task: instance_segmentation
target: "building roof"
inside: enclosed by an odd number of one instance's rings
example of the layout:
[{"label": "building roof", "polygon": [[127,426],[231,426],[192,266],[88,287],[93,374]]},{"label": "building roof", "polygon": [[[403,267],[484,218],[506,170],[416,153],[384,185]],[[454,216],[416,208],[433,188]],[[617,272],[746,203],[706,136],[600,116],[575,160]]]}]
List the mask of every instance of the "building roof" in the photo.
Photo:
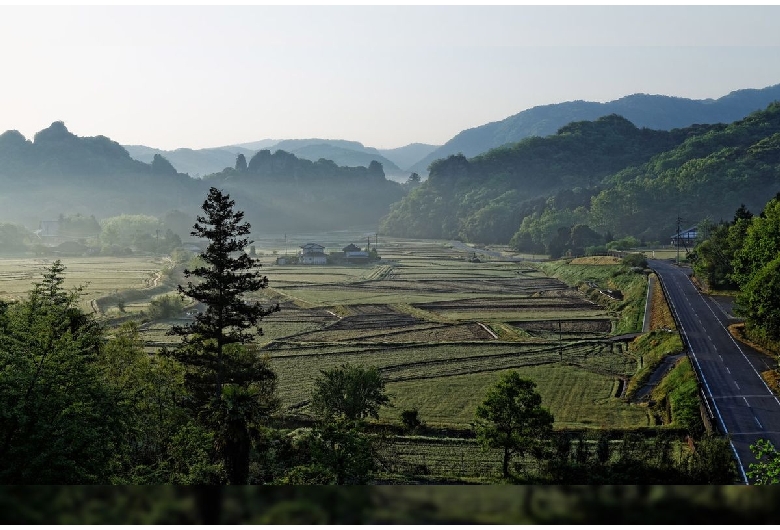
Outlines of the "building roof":
[{"label": "building roof", "polygon": [[350,244],[342,249],[345,252],[357,252],[361,251],[361,249],[355,245],[351,243]]},{"label": "building roof", "polygon": [[694,238],[697,233],[697,227],[694,226],[678,233],[673,234],[671,237],[673,238],[682,237],[682,238],[689,237],[693,234]]},{"label": "building roof", "polygon": [[324,246],[316,244],[317,243],[308,243],[300,247],[301,248],[307,250],[315,250],[320,249],[320,250],[325,248]]}]

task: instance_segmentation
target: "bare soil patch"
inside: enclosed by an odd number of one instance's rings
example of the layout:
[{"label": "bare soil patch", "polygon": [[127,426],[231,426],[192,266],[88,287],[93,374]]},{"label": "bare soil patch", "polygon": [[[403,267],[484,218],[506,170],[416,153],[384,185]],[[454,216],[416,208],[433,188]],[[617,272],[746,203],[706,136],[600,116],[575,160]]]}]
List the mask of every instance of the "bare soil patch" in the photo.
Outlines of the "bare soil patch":
[{"label": "bare soil patch", "polygon": [[676,329],[676,325],[662,288],[657,281],[652,293],[650,316],[650,330],[667,329]]},{"label": "bare soil patch", "polygon": [[527,331],[537,332],[541,331],[556,332],[560,331],[564,333],[609,333],[612,328],[612,322],[608,319],[562,319],[558,320],[545,320],[509,322],[511,325]]}]

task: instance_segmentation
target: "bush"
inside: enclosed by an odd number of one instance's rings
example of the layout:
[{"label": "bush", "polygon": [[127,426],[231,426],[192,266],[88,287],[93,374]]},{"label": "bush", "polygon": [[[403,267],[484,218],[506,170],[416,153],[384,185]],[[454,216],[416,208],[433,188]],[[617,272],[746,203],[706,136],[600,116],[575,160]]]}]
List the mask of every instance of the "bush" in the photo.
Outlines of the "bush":
[{"label": "bush", "polygon": [[402,423],[407,430],[413,431],[422,426],[422,422],[419,418],[419,412],[417,408],[407,409],[402,411],[400,416]]},{"label": "bush", "polygon": [[627,237],[607,243],[607,248],[613,250],[626,250],[637,247],[640,243],[639,240],[632,236],[627,236]]},{"label": "bush", "polygon": [[589,246],[585,248],[585,256],[604,256],[608,254],[607,246],[603,245],[598,245],[596,246]]},{"label": "bush", "polygon": [[159,319],[164,319],[179,315],[183,312],[185,305],[184,301],[180,295],[166,295],[151,300],[148,312],[149,317],[154,320]]},{"label": "bush", "polygon": [[629,253],[622,259],[622,263],[627,266],[632,267],[646,268],[648,264],[644,254],[638,253]]}]

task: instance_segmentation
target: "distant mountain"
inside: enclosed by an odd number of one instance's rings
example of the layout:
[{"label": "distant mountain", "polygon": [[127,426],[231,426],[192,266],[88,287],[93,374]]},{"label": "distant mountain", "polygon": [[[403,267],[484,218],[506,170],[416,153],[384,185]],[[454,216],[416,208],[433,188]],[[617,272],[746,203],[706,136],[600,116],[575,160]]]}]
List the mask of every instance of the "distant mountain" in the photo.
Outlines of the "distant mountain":
[{"label": "distant mountain", "polygon": [[[378,153],[372,153],[345,148],[340,147],[328,144],[310,144],[289,151],[285,149],[279,148],[279,150],[290,152],[298,157],[313,161],[321,159],[331,160],[340,166],[348,166],[352,167],[361,166],[367,167],[372,161],[376,161],[382,164],[385,174],[389,177],[401,177],[405,175],[400,168],[388,159]],[[278,146],[274,146],[271,150],[276,150]]]},{"label": "distant mountain", "polygon": [[220,171],[227,167],[231,167],[235,165],[237,155],[241,153],[250,158],[257,150],[238,146],[229,146],[217,148],[208,148],[195,150],[187,148],[182,148],[168,151],[140,145],[126,145],[124,147],[133,159],[150,164],[155,154],[159,154],[165,157],[179,172],[187,174],[195,178]]},{"label": "distant mountain", "polygon": [[[322,158],[330,160],[341,166],[368,166],[373,159],[382,164],[385,173],[388,178],[398,181],[405,181],[411,173],[398,165],[394,159],[402,160],[405,167],[411,165],[437,147],[423,144],[414,144],[396,149],[379,150],[355,141],[324,139],[309,139],[265,140],[221,147],[198,149],[181,148],[174,150],[165,150],[139,145],[128,145],[124,147],[134,159],[150,164],[155,154],[160,154],[170,161],[179,172],[186,173],[193,177],[198,177],[222,171],[225,167],[234,167],[237,154],[243,153],[248,160],[259,150],[268,149],[272,151],[281,150],[311,161],[316,161]],[[385,151],[390,155],[385,157]]]},{"label": "distant mountain", "polygon": [[161,214],[173,209],[195,209],[208,189],[202,183],[176,171],[160,154],[149,163],[134,160],[121,145],[104,136],[79,137],[69,132],[62,122],[54,122],[51,126],[35,134],[32,142],[16,131],[7,131],[0,136],[0,215],[3,219],[17,221],[35,228],[41,220],[53,219],[62,213],[79,213],[101,217],[128,213]]},{"label": "distant mountain", "polygon": [[470,159],[458,154],[432,162],[430,177],[401,200],[382,221],[380,227],[382,233],[393,236],[423,238],[458,238],[481,243],[507,243],[518,228],[520,220],[537,212],[546,205],[547,198],[565,190],[578,190],[568,201],[578,203],[571,208],[586,204],[604,178],[625,168],[645,163],[653,156],[676,147],[692,134],[707,126],[693,127],[689,130],[662,131],[636,127],[626,119],[614,114],[594,121],[575,122],[561,128],[558,134],[545,137],[531,137],[515,144],[494,149]]},{"label": "distant mountain", "polygon": [[637,94],[628,96],[606,103],[575,101],[534,107],[502,120],[463,131],[408,169],[427,176],[429,164],[437,159],[460,153],[468,157],[476,156],[493,148],[516,142],[531,136],[547,136],[555,133],[560,127],[575,121],[594,120],[606,115],[617,114],[626,118],[638,127],[666,130],[686,127],[693,124],[729,123],[743,118],[752,112],[763,109],[772,102],[780,99],[780,84],[761,89],[746,89],[733,92],[716,100],[697,100],[658,95]]},{"label": "distant mountain", "polygon": [[272,151],[281,150],[289,152],[293,152],[302,148],[314,145],[328,145],[343,149],[357,151],[374,154],[380,154],[379,151],[373,148],[364,146],[361,142],[354,141],[331,139],[309,138],[311,139],[292,139],[282,140],[266,148]]},{"label": "distant mountain", "polygon": [[219,147],[219,148],[226,149],[237,147],[247,149],[253,152],[255,152],[259,150],[269,148],[281,141],[277,139],[264,139],[258,141],[236,144],[232,144],[228,146]]},{"label": "distant mountain", "polygon": [[[341,167],[329,160],[313,162],[283,151],[260,150],[240,169],[236,169],[235,156],[217,173],[198,180],[180,172],[164,156],[153,149],[151,163],[135,160],[124,147],[104,136],[79,137],[69,132],[62,122],[56,122],[29,141],[16,130],[0,134],[0,220],[20,223],[35,229],[41,221],[56,219],[62,214],[94,215],[97,219],[124,214],[145,214],[160,217],[177,209],[194,220],[210,185],[225,187],[257,231],[312,231],[376,226],[379,219],[405,193],[401,185],[386,179],[381,163],[373,161],[363,167]],[[175,150],[187,154],[198,152],[190,150]]]},{"label": "distant mountain", "polygon": [[413,143],[402,147],[391,149],[378,149],[379,153],[394,163],[403,170],[408,175],[412,172],[407,169],[430,154],[440,146],[418,143]]}]

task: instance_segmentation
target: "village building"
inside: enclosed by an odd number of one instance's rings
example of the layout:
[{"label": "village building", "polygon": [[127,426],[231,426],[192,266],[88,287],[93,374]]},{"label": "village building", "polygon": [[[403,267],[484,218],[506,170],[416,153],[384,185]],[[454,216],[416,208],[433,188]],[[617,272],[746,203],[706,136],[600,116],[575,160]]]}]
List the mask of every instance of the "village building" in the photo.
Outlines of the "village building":
[{"label": "village building", "polygon": [[348,262],[353,263],[366,263],[369,259],[369,253],[360,249],[360,248],[355,245],[351,243],[351,244],[343,248],[344,257]]},{"label": "village building", "polygon": [[301,247],[299,263],[306,265],[323,265],[327,263],[327,258],[324,252],[325,247],[322,246],[315,243],[307,243]]},{"label": "village building", "polygon": [[698,234],[696,226],[672,235],[671,240],[671,245],[675,247],[679,246],[687,248],[691,248],[695,245]]}]

